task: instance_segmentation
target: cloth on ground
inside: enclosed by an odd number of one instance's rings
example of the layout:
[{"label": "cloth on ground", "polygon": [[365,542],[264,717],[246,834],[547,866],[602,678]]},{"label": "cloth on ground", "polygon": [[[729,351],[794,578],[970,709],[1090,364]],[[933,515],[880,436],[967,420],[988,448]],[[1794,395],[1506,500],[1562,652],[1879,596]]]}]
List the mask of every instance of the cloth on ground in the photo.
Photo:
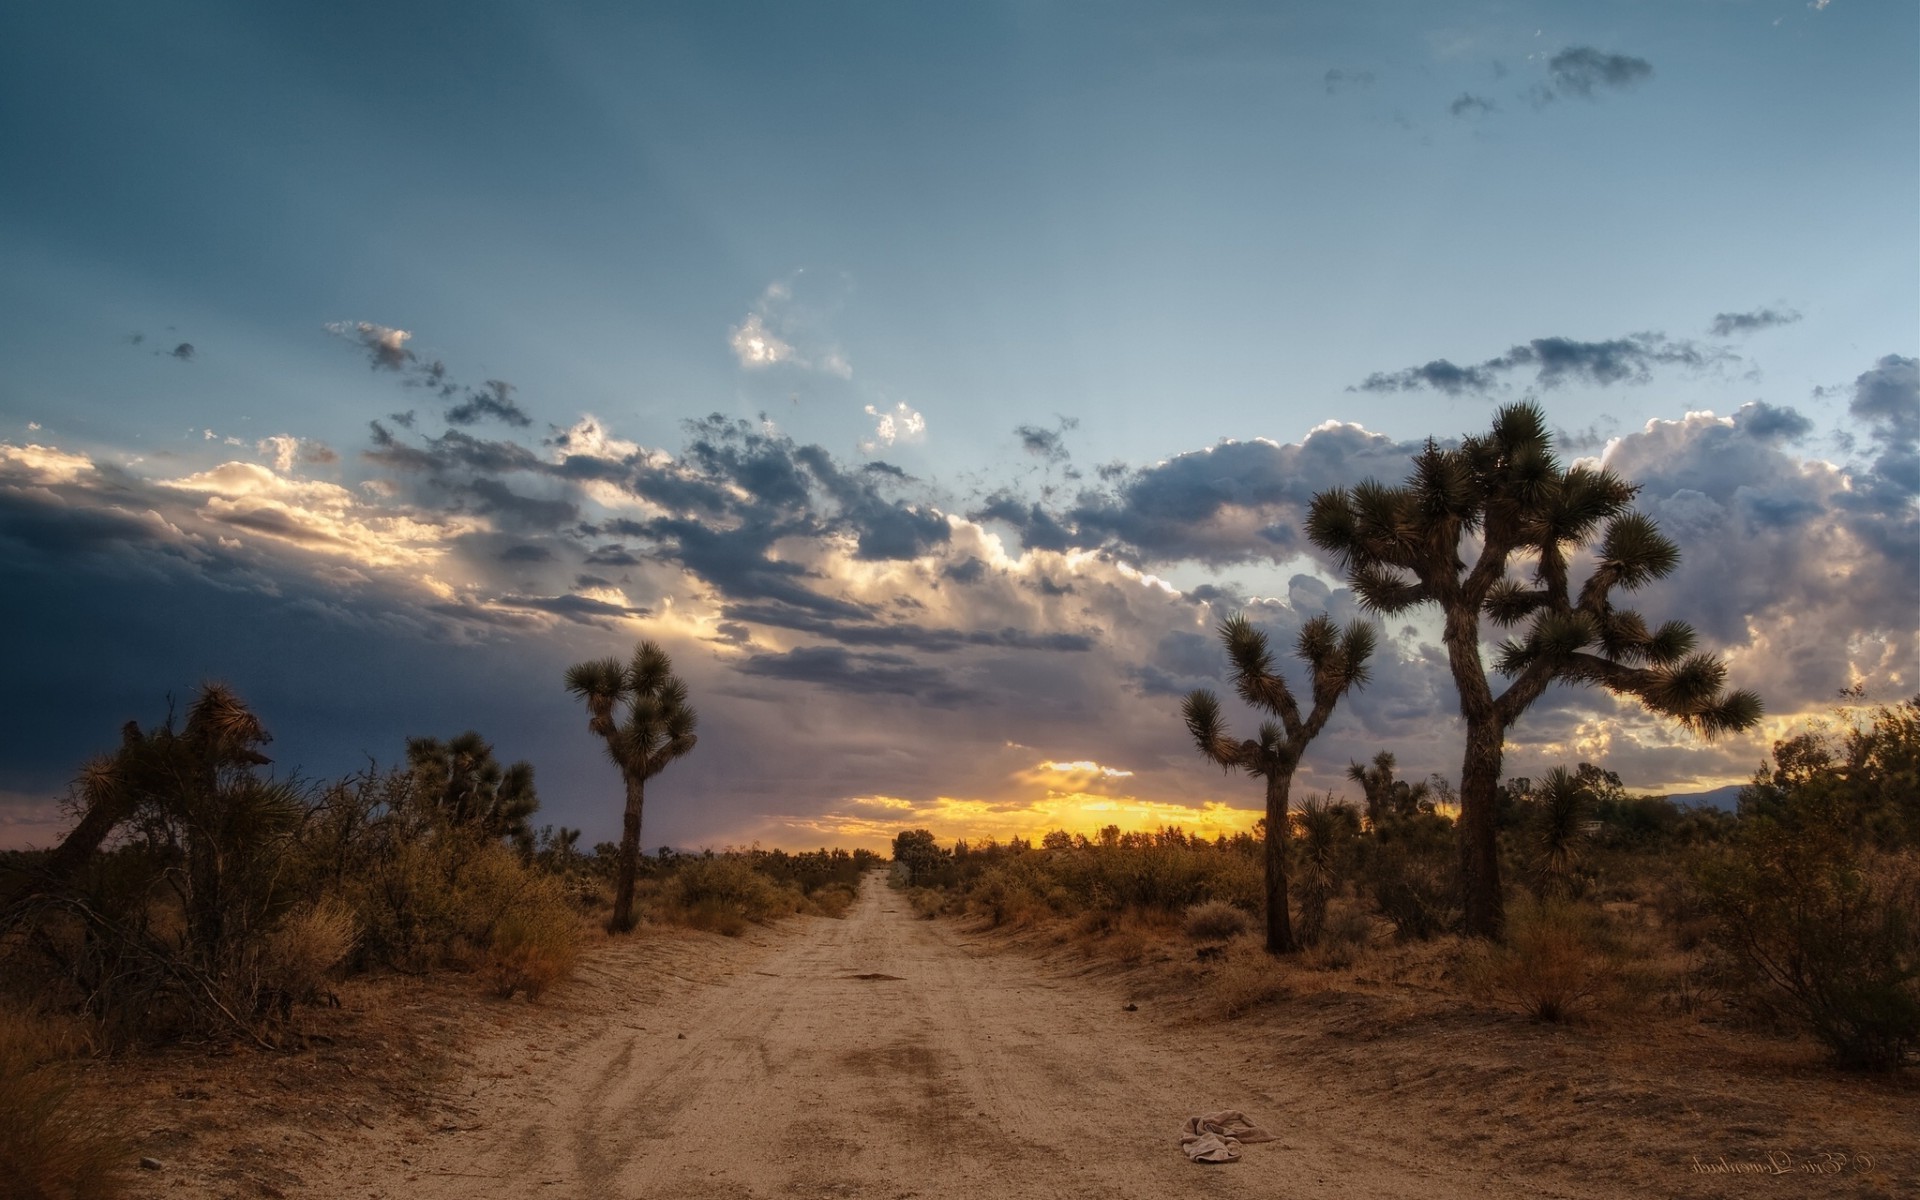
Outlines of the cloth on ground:
[{"label": "cloth on ground", "polygon": [[1241,1111],[1230,1110],[1188,1117],[1180,1137],[1181,1148],[1192,1161],[1200,1163],[1225,1163],[1239,1160],[1241,1144],[1272,1141],[1273,1135],[1257,1127]]}]

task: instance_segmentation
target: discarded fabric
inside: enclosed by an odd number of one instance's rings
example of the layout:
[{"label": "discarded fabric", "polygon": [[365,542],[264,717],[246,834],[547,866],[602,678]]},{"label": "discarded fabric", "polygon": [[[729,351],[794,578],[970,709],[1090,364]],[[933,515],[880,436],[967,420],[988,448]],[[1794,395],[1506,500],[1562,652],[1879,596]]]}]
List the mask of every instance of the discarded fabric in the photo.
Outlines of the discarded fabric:
[{"label": "discarded fabric", "polygon": [[1230,1110],[1189,1117],[1184,1126],[1180,1139],[1181,1149],[1195,1163],[1224,1163],[1238,1161],[1242,1144],[1272,1141],[1273,1135],[1257,1127],[1241,1111]]}]

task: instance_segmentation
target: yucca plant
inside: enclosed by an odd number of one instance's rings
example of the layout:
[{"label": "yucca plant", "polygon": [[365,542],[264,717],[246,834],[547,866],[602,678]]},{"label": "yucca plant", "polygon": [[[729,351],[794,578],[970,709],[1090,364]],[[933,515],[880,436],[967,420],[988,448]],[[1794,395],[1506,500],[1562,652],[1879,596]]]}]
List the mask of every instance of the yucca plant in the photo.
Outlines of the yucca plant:
[{"label": "yucca plant", "polygon": [[689,703],[685,683],[674,674],[669,656],[656,642],[642,640],[628,663],[609,658],[575,664],[565,675],[566,689],[588,705],[590,731],[604,740],[608,756],[620,770],[625,788],[622,837],[618,859],[614,909],[608,929],[628,933],[636,923],[633,906],[646,782],[695,747],[697,715]]},{"label": "yucca plant", "polygon": [[[1444,449],[1430,439],[1406,482],[1395,487],[1370,480],[1315,495],[1306,526],[1311,542],[1338,557],[1359,600],[1371,611],[1390,615],[1431,603],[1441,609],[1444,641],[1466,731],[1458,824],[1466,933],[1497,939],[1505,926],[1494,813],[1506,732],[1554,681],[1597,686],[1635,699],[1706,738],[1751,727],[1760,719],[1761,702],[1751,691],[1725,691],[1726,668],[1717,656],[1694,652],[1694,630],[1675,620],[1650,630],[1640,613],[1615,607],[1612,596],[1664,577],[1678,567],[1679,551],[1648,518],[1629,509],[1637,488],[1605,468],[1563,467],[1554,454],[1543,411],[1529,402],[1500,408],[1489,432]],[[1483,619],[1521,632],[1500,645],[1494,669],[1512,682],[1496,695],[1480,648]],[[1572,554],[1597,539],[1593,569],[1576,593],[1570,575]]]},{"label": "yucca plant", "polygon": [[1592,806],[1592,796],[1587,783],[1561,765],[1550,770],[1535,791],[1530,833],[1534,870],[1533,891],[1542,899],[1570,899],[1574,890],[1574,880]]},{"label": "yucca plant", "polygon": [[1299,881],[1300,913],[1299,942],[1306,947],[1319,943],[1324,926],[1329,902],[1340,888],[1342,868],[1352,839],[1359,831],[1359,815],[1351,805],[1333,802],[1330,792],[1327,797],[1309,797],[1302,806],[1298,821],[1300,877]]},{"label": "yucca plant", "polygon": [[1201,753],[1227,771],[1240,770],[1266,781],[1264,849],[1266,908],[1266,949],[1273,955],[1296,951],[1288,907],[1286,863],[1291,779],[1308,744],[1320,733],[1341,696],[1366,682],[1375,641],[1374,629],[1364,621],[1354,621],[1342,632],[1325,613],[1306,622],[1296,640],[1296,655],[1310,667],[1312,707],[1304,719],[1290,686],[1276,673],[1266,637],[1243,613],[1225,619],[1219,631],[1232,665],[1236,692],[1251,706],[1278,719],[1263,722],[1255,739],[1236,740],[1227,733],[1218,698],[1204,688],[1187,695],[1182,709],[1185,722]]}]

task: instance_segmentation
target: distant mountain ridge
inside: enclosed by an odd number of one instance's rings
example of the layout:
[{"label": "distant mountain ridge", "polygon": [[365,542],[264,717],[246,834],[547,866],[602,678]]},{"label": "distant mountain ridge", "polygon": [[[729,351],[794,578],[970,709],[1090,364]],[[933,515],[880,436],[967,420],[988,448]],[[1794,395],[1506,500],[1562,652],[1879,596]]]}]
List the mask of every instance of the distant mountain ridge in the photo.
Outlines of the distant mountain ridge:
[{"label": "distant mountain ridge", "polygon": [[1701,792],[1671,794],[1667,797],[1673,804],[1689,807],[1708,807],[1731,812],[1737,810],[1739,793],[1746,784],[1732,784]]}]

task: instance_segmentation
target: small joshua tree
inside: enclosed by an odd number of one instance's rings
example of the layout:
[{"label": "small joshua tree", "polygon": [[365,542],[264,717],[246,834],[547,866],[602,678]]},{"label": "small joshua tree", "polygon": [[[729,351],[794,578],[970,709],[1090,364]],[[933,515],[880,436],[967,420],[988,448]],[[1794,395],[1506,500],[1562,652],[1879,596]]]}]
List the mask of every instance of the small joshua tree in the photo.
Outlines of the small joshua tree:
[{"label": "small joshua tree", "polygon": [[1266,780],[1266,810],[1264,841],[1267,951],[1277,955],[1296,951],[1288,907],[1286,863],[1291,779],[1307,746],[1325,725],[1340,697],[1367,680],[1376,637],[1370,625],[1357,620],[1341,633],[1324,613],[1309,620],[1299,634],[1295,652],[1311,669],[1312,708],[1304,720],[1289,685],[1276,672],[1266,636],[1241,613],[1225,620],[1219,630],[1231,661],[1236,692],[1251,706],[1279,719],[1262,722],[1256,739],[1236,741],[1227,734],[1217,698],[1210,690],[1196,690],[1185,699],[1182,716],[1201,753],[1227,771],[1240,770]]},{"label": "small joshua tree", "polygon": [[565,673],[566,689],[587,704],[590,731],[604,740],[608,755],[621,772],[625,788],[623,831],[618,858],[614,910],[608,926],[614,932],[629,932],[635,925],[633,902],[638,863],[645,784],[671,762],[695,748],[697,715],[688,702],[686,685],[674,674],[668,654],[656,643],[646,639],[637,646],[629,664],[610,658],[576,664]]},{"label": "small joshua tree", "polygon": [[1383,750],[1376,754],[1371,766],[1351,762],[1346,776],[1361,786],[1365,797],[1367,822],[1370,829],[1376,830],[1391,820],[1409,818],[1422,811],[1432,811],[1433,805],[1429,798],[1430,786],[1424,782],[1411,782],[1395,778],[1397,759],[1391,751]]}]

